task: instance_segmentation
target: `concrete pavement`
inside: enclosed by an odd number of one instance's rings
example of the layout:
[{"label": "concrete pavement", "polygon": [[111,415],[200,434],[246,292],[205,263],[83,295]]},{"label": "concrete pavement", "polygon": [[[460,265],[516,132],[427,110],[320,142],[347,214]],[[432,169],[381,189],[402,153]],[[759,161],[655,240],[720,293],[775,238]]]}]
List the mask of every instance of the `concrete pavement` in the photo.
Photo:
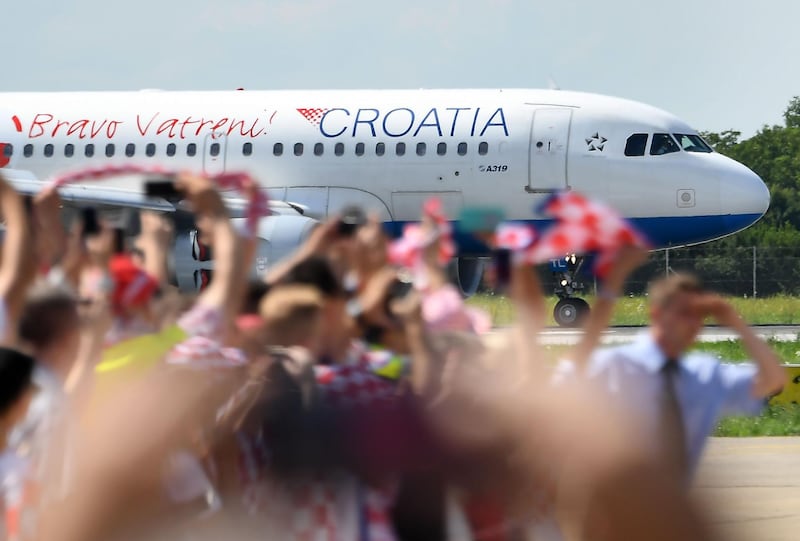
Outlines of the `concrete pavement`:
[{"label": "concrete pavement", "polygon": [[[761,325],[753,327],[758,335],[766,339],[772,339],[780,341],[796,341],[800,332],[800,326],[794,325]],[[541,343],[548,345],[568,345],[576,343],[582,334],[580,330],[556,328],[548,328],[542,331],[540,338]],[[607,345],[631,342],[647,328],[638,327],[611,327],[604,331],[601,339],[602,343]],[[697,341],[708,342],[718,342],[738,339],[738,335],[726,328],[709,326],[702,329]]]},{"label": "concrete pavement", "polygon": [[724,539],[734,541],[794,541],[800,538],[800,438],[712,438],[707,448],[696,480],[694,492],[707,507]]}]

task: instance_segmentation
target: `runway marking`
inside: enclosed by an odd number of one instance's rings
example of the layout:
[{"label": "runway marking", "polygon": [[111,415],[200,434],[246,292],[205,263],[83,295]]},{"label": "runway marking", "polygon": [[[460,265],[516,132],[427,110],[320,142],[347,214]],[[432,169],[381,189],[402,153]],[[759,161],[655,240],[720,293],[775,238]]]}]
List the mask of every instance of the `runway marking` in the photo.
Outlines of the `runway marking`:
[{"label": "runway marking", "polygon": [[719,524],[734,524],[747,523],[758,522],[767,520],[771,520],[792,518],[796,518],[799,514],[781,514],[783,515],[767,516],[757,517],[738,519],[716,519],[715,522]]}]

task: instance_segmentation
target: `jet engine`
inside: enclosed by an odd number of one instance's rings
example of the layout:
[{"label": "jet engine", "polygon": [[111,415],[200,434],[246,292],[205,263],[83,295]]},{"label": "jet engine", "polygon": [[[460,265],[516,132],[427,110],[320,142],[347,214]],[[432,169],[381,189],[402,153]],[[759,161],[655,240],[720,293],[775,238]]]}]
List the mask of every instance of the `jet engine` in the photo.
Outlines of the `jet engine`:
[{"label": "jet engine", "polygon": [[475,294],[480,286],[484,271],[485,264],[484,259],[468,257],[458,257],[453,260],[449,268],[450,279],[459,289],[464,297],[469,297]]}]

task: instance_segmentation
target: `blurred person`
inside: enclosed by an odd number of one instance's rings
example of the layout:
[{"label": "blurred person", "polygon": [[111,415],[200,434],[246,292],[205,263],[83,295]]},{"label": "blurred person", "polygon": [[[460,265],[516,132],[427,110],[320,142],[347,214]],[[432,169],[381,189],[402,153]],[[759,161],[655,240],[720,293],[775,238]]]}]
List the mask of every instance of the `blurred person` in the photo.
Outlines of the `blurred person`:
[{"label": "blurred person", "polygon": [[[449,408],[432,410],[431,424],[457,449],[474,445],[474,434],[485,428],[497,436],[489,447],[502,449],[492,459],[499,465],[508,465],[509,494],[522,506],[544,470],[560,471],[559,502],[569,519],[579,523],[598,513],[612,520],[608,539],[706,539],[702,518],[661,472],[660,463],[642,451],[619,412],[586,398],[592,396],[588,387],[566,392],[549,390],[538,378],[529,378],[520,386],[517,372],[459,370],[450,378]],[[178,449],[193,449],[190,432],[185,425],[206,426],[209,408],[213,410],[218,386],[207,372],[197,378],[187,377],[185,372],[166,370],[134,383],[97,409],[99,415],[89,427],[77,456],[76,473],[78,492],[64,505],[49,510],[42,539],[57,537],[65,541],[123,535],[147,526],[153,496],[163,490],[160,465]],[[405,470],[436,473],[434,460],[413,463],[403,452],[429,453],[418,432],[412,432],[401,420],[383,415],[349,418],[344,430],[335,433],[335,440],[349,455],[348,463],[366,482],[355,484],[337,477],[333,501],[315,502],[328,513],[344,501],[334,496],[363,497],[362,505],[344,513],[353,538],[364,531],[356,519],[368,519],[369,537],[386,532],[386,514],[393,502],[391,486],[382,487],[387,474]],[[341,355],[338,365],[318,365],[315,370],[321,403],[340,411],[380,412],[382,403],[397,403],[397,385],[376,385],[384,380],[346,363],[348,355]],[[369,281],[358,298],[365,319],[397,316],[404,322],[408,350],[430,353],[418,299],[406,298],[407,307],[391,301],[387,315],[386,303],[393,278],[388,272]],[[233,313],[239,308],[223,285],[209,300],[212,307]],[[209,538],[222,535],[210,522],[193,532],[194,536]],[[236,538],[238,524],[229,521],[223,535]],[[202,335],[220,345],[226,342],[218,332]],[[298,508],[299,516],[317,516],[308,505]],[[191,358],[173,360],[170,366],[194,364]],[[232,321],[231,317],[222,314],[214,320]],[[369,382],[369,389],[351,384]],[[218,232],[223,236],[228,233],[223,224]],[[332,524],[324,521],[319,527],[328,529]],[[235,257],[223,262],[235,266]],[[367,397],[356,394],[368,389]]]},{"label": "blurred person", "polygon": [[33,235],[29,213],[24,200],[0,175],[0,213],[5,223],[5,233],[3,237],[2,258],[0,265],[0,345],[15,346],[17,339],[17,325],[28,287],[36,277],[34,250],[30,250],[33,240]]},{"label": "blurred person", "polygon": [[270,291],[260,303],[259,310],[263,323],[263,340],[269,351],[274,354],[281,353],[291,357],[316,360],[322,354],[323,336],[326,330],[323,325],[323,303],[322,296],[315,288],[308,286],[280,286]]},{"label": "blurred person", "polygon": [[0,347],[0,509],[3,513],[0,517],[4,539],[29,539],[33,529],[29,523],[22,521],[22,511],[24,506],[28,506],[33,496],[29,462],[17,453],[12,435],[14,428],[28,415],[28,409],[36,393],[33,380],[35,362],[32,357],[16,350]]},{"label": "blurred person", "polygon": [[80,321],[78,301],[74,293],[64,288],[50,286],[42,281],[30,290],[19,321],[19,332],[21,341],[31,349],[33,355],[38,361],[37,371],[47,373],[49,379],[62,389],[69,376],[77,357],[80,344]]},{"label": "blurred person", "polygon": [[[704,289],[696,276],[678,273],[652,282],[648,290],[650,329],[632,344],[596,351],[586,364],[575,365],[591,380],[603,386],[611,397],[633,412],[639,426],[654,449],[668,455],[676,476],[687,485],[698,465],[705,442],[722,415],[758,415],[766,405],[767,399],[781,390],[786,382],[787,376],[778,356],[747,324],[731,304],[720,296]],[[713,355],[690,351],[707,318],[735,331],[753,362],[738,364],[723,363]],[[566,371],[576,368],[567,366]]]},{"label": "blurred person", "polygon": [[26,415],[29,405],[35,394],[33,375],[35,367],[35,362],[33,358],[17,350],[0,347],[0,440],[2,452],[8,451],[9,437],[13,429]]},{"label": "blurred person", "polygon": [[[19,324],[21,343],[28,348],[36,362],[33,377],[35,395],[24,420],[17,425],[11,435],[10,443],[19,454],[31,460],[34,469],[38,469],[49,460],[47,456],[54,447],[60,448],[63,460],[59,467],[62,473],[59,484],[54,493],[62,496],[67,487],[68,465],[68,442],[70,429],[66,426],[73,423],[71,401],[68,396],[68,380],[77,385],[77,380],[86,376],[85,364],[78,362],[82,336],[77,300],[72,292],[40,283],[31,290],[22,312]],[[38,471],[36,475],[41,477],[42,472]]]},{"label": "blurred person", "polygon": [[[475,384],[486,385],[480,392],[491,396],[491,381],[504,382],[497,391],[512,395],[534,386],[547,393],[545,383],[550,377],[537,336],[545,321],[545,301],[535,269],[515,259],[512,269],[510,295],[516,317],[506,346],[499,349],[467,348],[470,335],[435,334],[432,340],[438,350],[445,354],[439,393],[431,403],[434,419],[441,415],[464,419],[453,424],[460,427],[463,448],[458,454],[468,467],[455,476],[456,498],[463,506],[467,521],[476,539],[515,539],[525,535],[532,518],[535,526],[531,531],[535,539],[559,538],[562,526],[577,539],[588,531],[595,533],[597,520],[594,515],[576,520],[572,509],[560,502],[558,497],[564,483],[563,474],[557,466],[564,458],[553,461],[552,468],[542,469],[522,493],[516,493],[514,476],[520,473],[501,458],[507,452],[510,443],[495,422],[482,417],[481,409],[475,410],[475,397],[467,402],[459,397],[459,381],[472,380]],[[581,339],[564,357],[572,359],[587,359],[597,346],[601,331],[608,326],[616,297],[621,293],[626,277],[646,258],[646,253],[638,248],[624,247],[617,253],[610,271],[603,282],[606,294],[597,300],[595,308],[585,324]],[[560,526],[551,521],[554,516],[560,517]],[[491,360],[498,357],[505,361],[499,364]],[[601,532],[597,538],[605,538]]]},{"label": "blurred person", "polygon": [[[514,449],[515,484],[521,487],[532,485],[541,469],[556,468],[565,473],[561,502],[570,508],[576,521],[588,513],[601,513],[610,518],[612,528],[604,539],[628,540],[663,539],[710,540],[703,518],[680,491],[662,473],[658,463],[642,450],[633,434],[626,431],[616,414],[594,400],[588,388],[565,393],[538,389],[534,384],[519,392],[505,393],[503,382],[491,377],[480,382],[462,379],[458,382],[458,397],[478,402],[492,422],[509,437]],[[64,506],[49,509],[42,540],[56,536],[63,541],[105,538],[162,539],[164,531],[146,519],[147,501],[159,480],[153,478],[155,467],[181,425],[196,419],[193,413],[202,401],[208,385],[186,387],[180,379],[161,378],[150,385],[124,393],[103,408],[103,422],[94,424],[79,454],[80,496],[69,500]],[[197,539],[237,538],[240,531],[235,522],[228,522],[222,531],[212,523],[194,533]],[[442,419],[445,432],[456,442],[464,419]],[[121,414],[126,416],[127,430],[121,434],[116,427]],[[271,531],[266,524],[260,538],[270,538]],[[535,436],[530,429],[531,421],[537,425]],[[276,531],[276,539],[287,538]]]},{"label": "blurred person", "polygon": [[322,354],[320,360],[323,364],[331,364],[344,361],[349,353],[356,330],[353,318],[348,316],[347,308],[348,297],[339,279],[327,259],[319,256],[312,256],[300,261],[286,271],[279,281],[272,283],[284,285],[307,285],[315,288],[321,293],[323,302],[322,315],[325,332],[322,341]]}]

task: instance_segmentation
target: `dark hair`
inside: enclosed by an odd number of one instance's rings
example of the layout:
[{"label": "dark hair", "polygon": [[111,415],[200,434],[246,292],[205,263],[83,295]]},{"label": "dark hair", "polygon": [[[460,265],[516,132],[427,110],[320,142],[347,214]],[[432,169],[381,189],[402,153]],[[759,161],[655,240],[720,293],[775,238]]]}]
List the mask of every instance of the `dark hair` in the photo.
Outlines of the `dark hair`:
[{"label": "dark hair", "polygon": [[704,289],[702,283],[698,277],[690,273],[683,272],[679,272],[664,278],[657,279],[650,283],[648,289],[648,299],[650,306],[662,307],[666,306],[680,293],[701,293]]},{"label": "dark hair", "polygon": [[33,358],[16,350],[0,347],[0,414],[4,414],[17,402],[27,389],[31,386],[33,369],[35,364]]},{"label": "dark hair", "polygon": [[19,328],[20,338],[37,349],[49,346],[61,338],[68,332],[77,328],[79,324],[76,298],[68,291],[47,286],[32,291],[27,300],[20,316]]},{"label": "dark hair", "polygon": [[323,296],[328,298],[341,297],[345,296],[344,288],[336,276],[334,271],[329,262],[324,258],[315,256],[307,259],[294,266],[294,268],[279,282],[283,284],[295,284],[310,285],[315,287],[321,292]]},{"label": "dark hair", "polygon": [[271,285],[259,280],[260,281],[250,281],[247,286],[241,312],[243,314],[258,314],[260,303],[263,298],[270,290],[272,286]]}]

